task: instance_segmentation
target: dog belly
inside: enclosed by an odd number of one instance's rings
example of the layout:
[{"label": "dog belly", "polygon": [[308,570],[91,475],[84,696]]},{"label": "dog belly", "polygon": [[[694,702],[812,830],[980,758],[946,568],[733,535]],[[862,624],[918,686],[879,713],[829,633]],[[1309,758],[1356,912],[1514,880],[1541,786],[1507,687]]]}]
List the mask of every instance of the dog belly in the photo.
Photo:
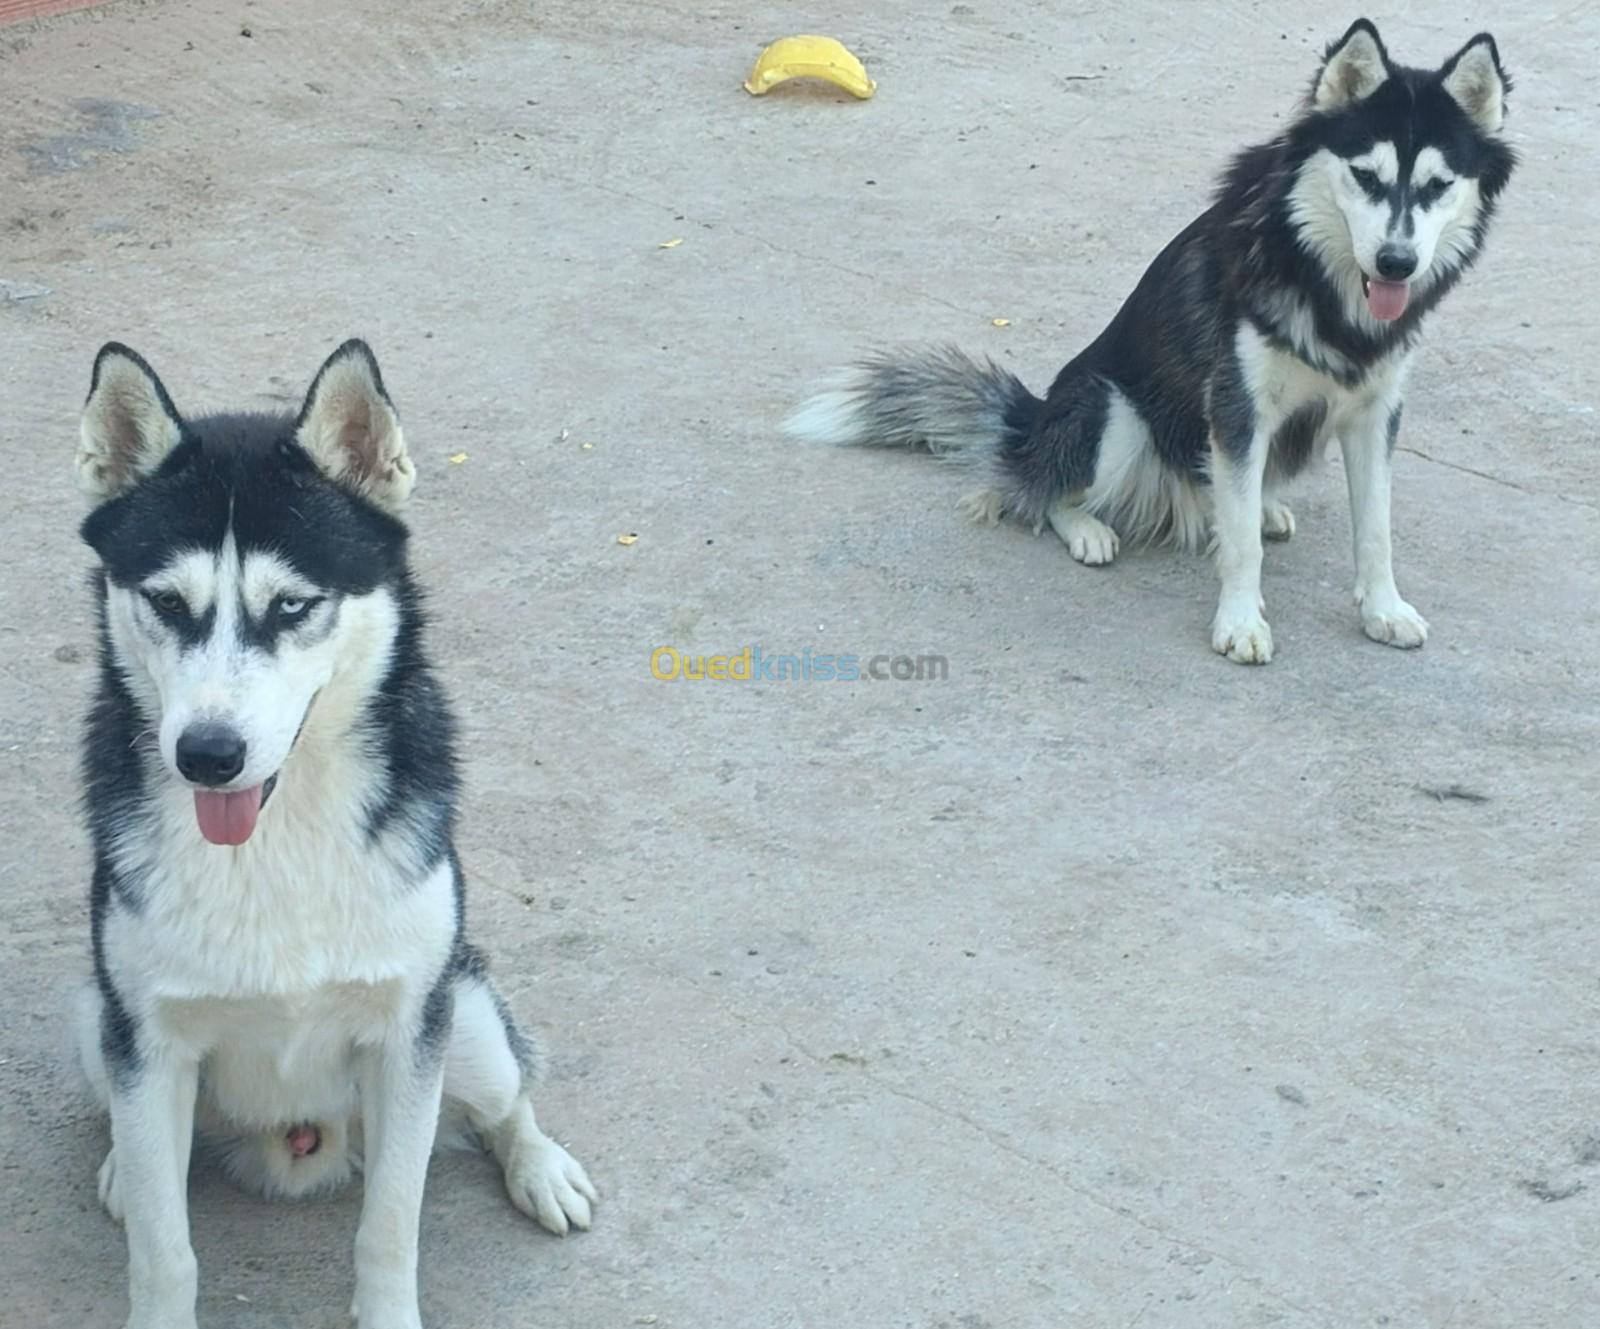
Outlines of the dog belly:
[{"label": "dog belly", "polygon": [[299,997],[164,1002],[162,1023],[188,1043],[206,1048],[202,1061],[201,1094],[215,1114],[238,1127],[265,1129],[346,1116],[357,1110],[356,1056],[359,1048],[380,1042],[392,1031],[400,1000],[399,984],[362,985],[347,984]]},{"label": "dog belly", "polygon": [[340,1054],[328,1048],[323,1055],[286,1058],[269,1053],[220,1050],[206,1061],[200,1089],[213,1113],[235,1127],[264,1130],[351,1116],[358,1106],[352,1048]]}]

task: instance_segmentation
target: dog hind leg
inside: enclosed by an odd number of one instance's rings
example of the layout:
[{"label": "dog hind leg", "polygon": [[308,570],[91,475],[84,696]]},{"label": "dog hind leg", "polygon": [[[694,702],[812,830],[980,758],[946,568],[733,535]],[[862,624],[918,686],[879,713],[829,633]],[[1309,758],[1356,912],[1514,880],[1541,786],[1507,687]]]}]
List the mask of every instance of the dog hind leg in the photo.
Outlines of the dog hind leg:
[{"label": "dog hind leg", "polygon": [[1263,494],[1261,528],[1263,538],[1281,542],[1291,540],[1297,528],[1293,510],[1269,490]]},{"label": "dog hind leg", "polygon": [[1120,549],[1120,539],[1112,528],[1079,506],[1080,495],[1070,495],[1054,503],[1047,512],[1047,520],[1075,560],[1087,566],[1109,565]]},{"label": "dog hind leg", "polygon": [[517,1207],[555,1234],[564,1235],[572,1226],[588,1229],[597,1195],[582,1165],[539,1129],[531,1102],[531,1050],[484,974],[468,972],[456,981],[453,1028],[445,1059],[445,1097],[463,1105],[470,1123],[500,1161],[508,1193]]}]

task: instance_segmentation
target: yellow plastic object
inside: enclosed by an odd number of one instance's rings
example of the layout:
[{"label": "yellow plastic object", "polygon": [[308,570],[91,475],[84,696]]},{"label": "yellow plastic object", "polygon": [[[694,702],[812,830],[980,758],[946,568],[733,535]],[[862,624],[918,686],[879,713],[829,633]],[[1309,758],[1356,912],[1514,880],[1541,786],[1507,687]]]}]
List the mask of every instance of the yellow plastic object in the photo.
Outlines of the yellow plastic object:
[{"label": "yellow plastic object", "polygon": [[751,95],[762,96],[779,84],[798,78],[816,78],[837,86],[858,99],[870,99],[877,87],[857,57],[838,41],[832,38],[810,35],[797,35],[776,40],[763,51],[743,86]]}]

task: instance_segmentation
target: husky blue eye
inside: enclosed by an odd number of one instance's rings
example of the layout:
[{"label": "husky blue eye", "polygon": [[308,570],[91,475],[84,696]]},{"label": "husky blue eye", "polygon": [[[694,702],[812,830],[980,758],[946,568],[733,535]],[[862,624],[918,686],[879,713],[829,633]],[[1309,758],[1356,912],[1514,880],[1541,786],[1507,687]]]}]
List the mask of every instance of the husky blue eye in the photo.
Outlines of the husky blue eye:
[{"label": "husky blue eye", "polygon": [[275,602],[276,615],[279,621],[285,623],[294,623],[304,618],[316,604],[321,602],[319,597],[300,598],[296,597],[279,597]]}]

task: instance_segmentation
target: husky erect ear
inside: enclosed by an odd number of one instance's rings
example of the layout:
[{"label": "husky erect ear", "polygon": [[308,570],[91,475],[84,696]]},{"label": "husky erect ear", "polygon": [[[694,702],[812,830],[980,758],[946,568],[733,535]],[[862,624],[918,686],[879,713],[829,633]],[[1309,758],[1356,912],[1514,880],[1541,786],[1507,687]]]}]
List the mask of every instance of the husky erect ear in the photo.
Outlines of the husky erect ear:
[{"label": "husky erect ear", "polygon": [[379,368],[370,348],[360,339],[351,339],[333,353],[318,372],[296,423],[296,440],[328,477],[348,486],[387,511],[398,511],[405,503],[415,483],[415,468],[406,450],[398,416],[384,388]]},{"label": "husky erect ear", "polygon": [[1333,111],[1369,96],[1388,79],[1389,67],[1387,53],[1375,26],[1365,18],[1355,21],[1345,35],[1327,48],[1324,64],[1313,89],[1312,104],[1318,111]]},{"label": "husky erect ear", "polygon": [[81,417],[80,440],[74,463],[79,489],[95,504],[111,499],[156,469],[181,438],[181,420],[160,380],[140,356],[118,343],[107,343],[99,352],[94,363],[90,391]]},{"label": "husky erect ear", "polygon": [[1504,121],[1506,95],[1511,84],[1500,64],[1496,43],[1489,33],[1478,33],[1441,69],[1442,83],[1445,90],[1479,128],[1488,133],[1496,133]]}]

